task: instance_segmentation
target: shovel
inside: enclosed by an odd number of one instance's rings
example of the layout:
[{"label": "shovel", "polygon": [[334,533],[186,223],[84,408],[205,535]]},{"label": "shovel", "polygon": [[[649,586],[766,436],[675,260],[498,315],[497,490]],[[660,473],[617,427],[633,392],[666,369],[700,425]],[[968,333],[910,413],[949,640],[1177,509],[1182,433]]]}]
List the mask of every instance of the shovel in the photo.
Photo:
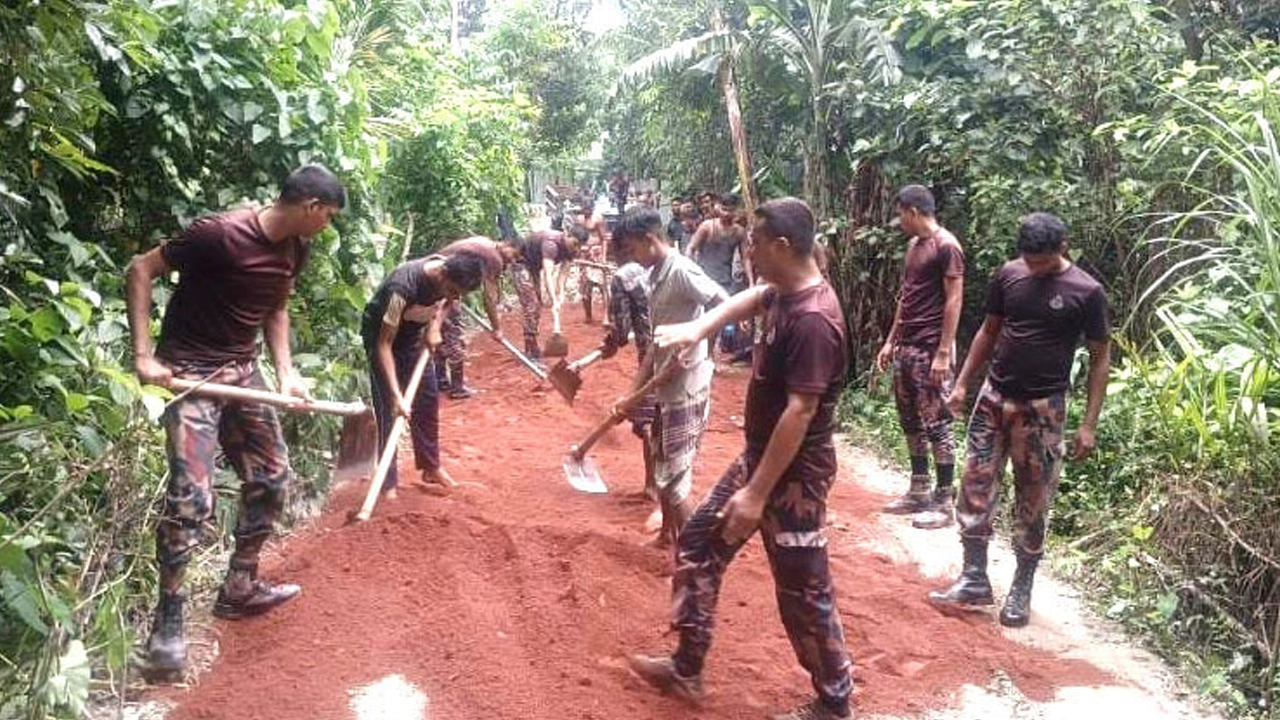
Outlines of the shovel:
[{"label": "shovel", "polygon": [[582,384],[581,371],[603,357],[603,349],[598,349],[569,364],[563,358],[548,372],[548,380],[572,407],[576,395]]},{"label": "shovel", "polygon": [[[531,360],[503,336],[501,343],[506,350],[542,381],[549,381],[548,374],[536,363]],[[487,332],[493,331],[487,320],[463,302],[461,306],[465,312]]]},{"label": "shovel", "polygon": [[[362,522],[368,520],[375,506],[383,481],[396,457],[398,442],[407,425],[407,418],[397,414],[387,439],[386,445],[379,460],[364,501],[359,511],[354,515],[354,519]],[[430,350],[424,347],[414,368],[403,396],[411,399],[415,397],[426,366],[431,358]]]},{"label": "shovel", "polygon": [[269,405],[293,412],[334,414],[344,418],[339,444],[338,458],[332,475],[332,482],[337,483],[353,477],[366,475],[376,454],[377,431],[372,412],[363,402],[339,402],[309,399],[258,389],[179,378],[173,378],[169,383],[170,388],[180,391],[179,397],[191,394],[228,400]]},{"label": "shovel", "polygon": [[668,381],[685,361],[684,352],[669,359],[660,371],[633,393],[623,398],[616,406],[617,414],[612,413],[598,424],[581,442],[572,446],[562,461],[562,466],[567,480],[573,488],[582,492],[597,494],[607,493],[608,489],[594,464],[585,454],[607,433],[624,419],[623,412],[632,408],[656,387]]},{"label": "shovel", "polygon": [[551,357],[564,357],[568,355],[569,347],[566,339],[561,332],[561,325],[560,312],[559,308],[553,306],[553,332],[551,336],[545,344],[543,351],[544,356]]}]

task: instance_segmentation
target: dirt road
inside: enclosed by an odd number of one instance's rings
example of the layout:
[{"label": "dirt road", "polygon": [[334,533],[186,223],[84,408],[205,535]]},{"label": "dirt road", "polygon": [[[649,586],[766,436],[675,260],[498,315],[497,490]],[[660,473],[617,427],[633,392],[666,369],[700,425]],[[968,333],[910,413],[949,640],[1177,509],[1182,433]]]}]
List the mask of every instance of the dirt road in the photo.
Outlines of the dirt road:
[{"label": "dirt road", "polygon": [[[623,393],[635,363],[631,350],[589,369],[576,407],[570,408],[482,335],[472,340],[470,378],[481,394],[465,402],[443,402],[442,429],[445,462],[457,480],[475,484],[441,499],[408,489],[362,525],[344,526],[344,517],[364,493],[361,485],[338,488],[317,525],[275,546],[265,575],[303,584],[301,598],[267,618],[217,625],[219,659],[194,688],[156,691],[152,698],[173,705],[172,720],[434,718],[442,720],[529,719],[753,718],[807,700],[808,680],[796,662],[778,619],[770,577],[759,541],[754,539],[728,573],[706,682],[710,697],[699,710],[653,693],[625,671],[625,653],[667,648],[670,559],[650,546],[643,526],[652,509],[633,495],[643,485],[639,441],[623,426],[602,441],[593,454],[613,492],[602,497],[577,493],[564,482],[559,464],[564,450],[588,430],[611,400]],[[867,457],[854,455],[844,466],[831,499],[833,568],[857,679],[856,709],[863,716],[1047,717],[1064,697],[1112,698],[1116,692],[1165,718],[1189,712],[1173,698],[1159,697],[1124,667],[1047,642],[1035,647],[1010,639],[990,618],[955,619],[941,616],[923,601],[928,590],[953,569],[958,544],[949,530],[932,552],[945,560],[922,564],[900,526],[876,513],[892,483]],[[741,449],[740,416],[748,371],[734,367],[716,375],[711,424],[695,474],[698,491],[706,490]],[[574,357],[592,348],[601,333],[571,312],[566,324]],[[1028,633],[1048,624],[1038,615]],[[1064,717],[1082,717],[1079,702]],[[971,704],[991,696],[997,704]],[[969,716],[965,707],[988,708]]]}]

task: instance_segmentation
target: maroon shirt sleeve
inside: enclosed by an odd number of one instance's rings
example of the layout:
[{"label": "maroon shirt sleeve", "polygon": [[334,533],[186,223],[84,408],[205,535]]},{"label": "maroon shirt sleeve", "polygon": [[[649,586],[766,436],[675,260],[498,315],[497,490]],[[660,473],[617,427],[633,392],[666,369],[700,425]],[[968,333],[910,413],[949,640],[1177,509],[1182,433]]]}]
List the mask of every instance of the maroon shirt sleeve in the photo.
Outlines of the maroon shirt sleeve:
[{"label": "maroon shirt sleeve", "polygon": [[841,340],[837,331],[820,313],[810,312],[800,316],[793,321],[786,357],[786,387],[788,392],[805,395],[822,395],[827,392],[834,378],[843,371]]},{"label": "maroon shirt sleeve", "polygon": [[220,219],[211,217],[199,220],[190,226],[178,237],[170,240],[161,246],[161,254],[168,265],[181,273],[210,269],[223,249],[224,228]]},{"label": "maroon shirt sleeve", "polygon": [[986,301],[985,311],[987,315],[992,315],[1002,317],[1006,316],[1004,299],[1003,276],[1003,270],[997,270],[992,276],[989,282]]},{"label": "maroon shirt sleeve", "polygon": [[1084,328],[1084,334],[1087,340],[1100,341],[1107,339],[1110,330],[1107,312],[1107,302],[1104,289],[1098,286],[1085,301]]},{"label": "maroon shirt sleeve", "polygon": [[963,250],[957,245],[951,242],[944,242],[939,244],[938,255],[939,263],[943,270],[943,275],[948,278],[963,277],[965,273]]}]

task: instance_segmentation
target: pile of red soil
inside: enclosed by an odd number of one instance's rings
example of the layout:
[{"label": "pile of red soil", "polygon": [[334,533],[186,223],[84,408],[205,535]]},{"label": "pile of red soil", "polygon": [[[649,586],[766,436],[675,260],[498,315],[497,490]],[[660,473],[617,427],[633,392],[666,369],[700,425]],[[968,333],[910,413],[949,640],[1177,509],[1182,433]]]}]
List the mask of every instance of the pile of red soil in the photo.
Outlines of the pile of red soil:
[{"label": "pile of red soil", "polygon": [[[406,488],[398,501],[383,503],[367,524],[345,525],[345,516],[363,498],[363,484],[337,490],[321,523],[279,545],[265,576],[303,584],[301,598],[263,619],[220,624],[221,657],[194,689],[163,693],[178,704],[171,718],[260,718],[350,719],[350,691],[391,674],[401,674],[430,697],[430,716],[437,719],[750,718],[806,701],[811,691],[777,616],[772,582],[759,541],[754,538],[728,572],[705,683],[710,695],[698,711],[656,693],[627,673],[626,653],[668,649],[669,556],[648,546],[643,524],[653,508],[633,496],[643,483],[639,441],[623,425],[601,441],[592,454],[613,492],[604,496],[582,495],[566,485],[560,465],[563,453],[598,421],[605,407],[625,391],[636,362],[631,350],[589,368],[575,408],[538,382],[486,336],[472,340],[469,380],[482,392],[470,400],[442,405],[442,438],[446,466],[458,481],[481,483],[440,499]],[[1061,686],[1112,684],[1110,676],[1081,661],[1064,659],[1005,640],[989,617],[962,619],[943,616],[927,605],[924,595],[938,584],[865,548],[881,498],[843,478],[831,495],[830,508],[840,522],[831,542],[832,563],[857,681],[856,708],[860,713],[908,713],[946,706],[963,684],[984,685],[1001,670],[1029,697],[1046,700]],[[735,368],[716,374],[712,420],[695,473],[698,493],[706,490],[742,448],[740,425],[747,370]],[[602,333],[570,314],[566,331],[575,357],[593,348]],[[411,478],[411,453],[401,451],[401,478]]]}]

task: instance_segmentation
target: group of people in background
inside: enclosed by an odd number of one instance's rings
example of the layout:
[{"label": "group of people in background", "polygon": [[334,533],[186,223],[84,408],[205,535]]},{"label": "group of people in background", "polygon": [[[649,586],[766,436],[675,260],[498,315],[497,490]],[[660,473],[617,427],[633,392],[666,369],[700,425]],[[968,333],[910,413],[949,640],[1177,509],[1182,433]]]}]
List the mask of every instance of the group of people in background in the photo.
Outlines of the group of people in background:
[{"label": "group of people in background", "polygon": [[[520,307],[525,354],[537,360],[542,308],[559,311],[575,260],[587,322],[595,292],[604,300],[602,351],[607,358],[634,342],[638,364],[629,395],[651,388],[643,403],[618,402],[610,412],[630,418],[645,457],[645,489],[654,495],[664,518],[656,543],[672,552],[673,652],[631,656],[631,670],[662,691],[698,701],[721,581],[738,550],[759,530],[770,562],[783,624],[816,697],[780,720],[841,720],[850,716],[851,671],[827,556],[826,502],[837,475],[835,407],[846,382],[850,344],[839,300],[827,279],[816,219],[807,204],[794,198],[772,199],[745,213],[737,196],[706,194],[674,201],[667,221],[650,203],[634,203],[611,228],[587,200],[557,229],[464,238],[399,265],[382,280],[366,307],[360,323],[382,446],[396,417],[409,418],[419,485],[430,490],[455,484],[439,458],[439,393],[444,386],[457,401],[468,399],[459,302],[479,289],[492,338],[502,343],[502,277],[508,274]],[[943,611],[983,609],[995,603],[986,563],[1005,461],[1013,463],[1017,570],[999,618],[1008,627],[1028,624],[1032,582],[1044,547],[1048,514],[1066,452],[1064,427],[1072,361],[1082,336],[1089,351],[1087,402],[1071,453],[1080,458],[1091,452],[1109,370],[1107,305],[1102,286],[1069,260],[1066,227],[1052,215],[1032,212],[1020,222],[1014,258],[992,276],[986,292],[984,321],[957,376],[955,344],[964,295],[964,249],[939,222],[932,193],[911,184],[897,193],[898,222],[909,242],[895,318],[875,363],[882,372],[892,366],[895,397],[911,460],[910,487],[884,509],[929,530],[959,524],[964,569],[955,583],[928,596]],[[146,383],[165,384],[173,377],[266,388],[257,366],[259,333],[271,354],[280,392],[307,395],[290,355],[287,298],[309,255],[309,242],[346,203],[342,185],[332,172],[312,164],[286,177],[276,203],[205,218],[165,245],[135,258],[128,272],[128,304],[137,375]],[[177,397],[164,414],[171,477],[156,537],[161,589],[145,659],[152,677],[183,672],[186,666],[183,576],[201,529],[212,518],[211,468],[219,445],[243,481],[235,550],[214,610],[219,617],[240,618],[265,612],[298,595],[299,587],[258,579],[258,555],[281,509],[290,473],[284,440],[273,409],[193,395]],[[744,407],[744,450],[699,503],[693,497],[693,467],[709,417],[715,338],[728,357],[752,363]],[[172,271],[182,276],[165,312],[157,349],[150,339],[151,281]],[[969,420],[965,468],[956,492],[953,422],[990,360]],[[406,386],[424,348],[437,357],[411,398]],[[382,491],[394,496],[398,480],[393,463]]]}]

